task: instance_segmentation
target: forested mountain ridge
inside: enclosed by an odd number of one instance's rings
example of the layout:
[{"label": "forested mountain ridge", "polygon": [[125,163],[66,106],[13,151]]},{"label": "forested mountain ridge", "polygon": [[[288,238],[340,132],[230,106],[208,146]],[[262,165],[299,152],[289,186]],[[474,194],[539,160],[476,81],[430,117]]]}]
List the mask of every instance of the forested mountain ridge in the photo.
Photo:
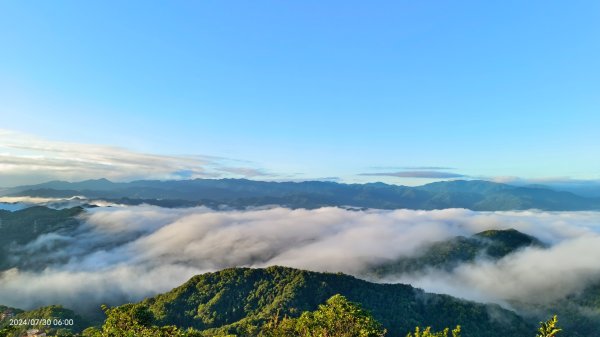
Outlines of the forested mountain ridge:
[{"label": "forested mountain ridge", "polygon": [[496,260],[526,247],[546,247],[543,243],[536,238],[513,229],[505,230],[487,230],[468,237],[460,236],[426,245],[420,249],[420,253],[406,257],[401,257],[395,260],[383,262],[369,268],[364,275],[377,278],[406,273],[410,273],[431,268],[450,270],[462,263],[471,262],[478,258]]},{"label": "forested mountain ridge", "polygon": [[[333,295],[340,294],[370,311],[373,315],[389,332],[388,336],[404,336],[416,326],[430,325],[437,328],[460,324],[469,332],[466,336],[480,337],[507,336],[530,336],[531,326],[517,315],[496,305],[488,305],[465,301],[444,295],[429,294],[408,285],[398,284],[378,284],[365,281],[343,274],[320,273],[283,267],[271,267],[264,269],[236,268],[195,276],[183,285],[167,293],[144,300],[141,304],[147,305],[156,318],[157,325],[174,325],[185,328],[191,327],[200,330],[243,335],[249,335],[274,315],[297,317],[304,311],[314,310]],[[511,324],[500,324],[498,317]]]},{"label": "forested mountain ridge", "polygon": [[19,244],[23,244],[30,241],[40,234],[54,232],[64,229],[67,229],[77,225],[76,220],[73,218],[85,210],[80,207],[76,207],[58,210],[42,206],[35,206],[20,210],[10,211],[0,210],[0,246],[13,241]]},{"label": "forested mountain ridge", "polygon": [[563,210],[600,210],[600,198],[583,197],[572,193],[537,187],[521,187],[478,180],[461,180],[440,182],[414,187],[391,185],[380,183],[352,184],[318,181],[294,182],[270,182],[241,179],[202,179],[171,181],[156,181],[148,180],[125,183],[116,183],[103,179],[73,183],[57,181],[42,184],[17,187],[5,190],[3,194],[14,196],[63,197],[83,196],[90,198],[97,198],[129,204],[138,204],[142,202],[170,207],[186,207],[196,205],[215,207],[222,205],[241,208],[251,206],[277,205],[294,208],[315,208],[327,206],[345,206],[387,209],[425,209],[463,208],[486,211],[535,209],[556,211]]},{"label": "forested mountain ridge", "polygon": [[23,266],[23,260],[10,259],[9,252],[10,247],[18,245],[24,245],[34,240],[42,235],[52,233],[59,233],[76,228],[79,224],[77,217],[85,210],[80,207],[76,207],[58,210],[40,206],[36,206],[14,211],[10,211],[0,210],[0,270],[7,269],[17,265]]}]

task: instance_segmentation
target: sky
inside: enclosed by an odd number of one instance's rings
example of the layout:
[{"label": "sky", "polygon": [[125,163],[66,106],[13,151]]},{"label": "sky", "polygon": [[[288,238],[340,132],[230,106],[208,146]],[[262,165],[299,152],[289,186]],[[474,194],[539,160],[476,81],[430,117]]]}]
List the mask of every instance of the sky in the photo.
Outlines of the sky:
[{"label": "sky", "polygon": [[596,1],[426,1],[306,1],[51,1],[0,1],[0,187],[59,178],[71,180],[106,177],[118,180],[146,178],[241,177],[276,180],[326,179],[347,182],[380,181],[412,185],[443,179],[490,179],[500,181],[600,181],[600,136],[600,3]]}]

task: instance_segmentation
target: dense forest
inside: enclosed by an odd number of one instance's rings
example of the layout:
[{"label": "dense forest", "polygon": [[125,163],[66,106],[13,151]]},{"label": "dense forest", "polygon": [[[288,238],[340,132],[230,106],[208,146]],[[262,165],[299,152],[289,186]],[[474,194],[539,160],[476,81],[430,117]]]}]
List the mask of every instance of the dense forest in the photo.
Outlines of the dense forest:
[{"label": "dense forest", "polygon": [[[232,334],[220,331],[208,330],[202,331],[191,328],[183,328],[173,325],[158,326],[153,312],[146,306],[142,304],[129,304],[114,308],[103,307],[107,317],[101,326],[87,328],[79,333],[73,330],[79,330],[76,326],[72,329],[40,329],[28,330],[27,335],[43,331],[47,336],[64,337],[123,337],[240,337],[244,336],[273,337],[382,337],[389,336],[388,332],[380,322],[376,320],[368,310],[363,309],[361,305],[347,300],[343,295],[335,294],[315,310],[302,312],[298,317],[286,316],[281,316],[279,312],[273,315],[261,325],[239,334]],[[472,336],[466,330],[462,336],[463,328],[459,325],[451,329],[447,327],[436,332],[431,326],[423,327],[418,326],[407,333],[406,337],[450,337]],[[535,337],[556,337],[562,330],[557,325],[557,317],[553,316],[547,322],[541,322]],[[78,318],[59,307],[53,307],[30,313],[31,315],[48,314],[54,316],[44,316],[61,319]],[[12,326],[6,326],[0,327],[0,337],[17,337],[25,335],[25,330]]]}]

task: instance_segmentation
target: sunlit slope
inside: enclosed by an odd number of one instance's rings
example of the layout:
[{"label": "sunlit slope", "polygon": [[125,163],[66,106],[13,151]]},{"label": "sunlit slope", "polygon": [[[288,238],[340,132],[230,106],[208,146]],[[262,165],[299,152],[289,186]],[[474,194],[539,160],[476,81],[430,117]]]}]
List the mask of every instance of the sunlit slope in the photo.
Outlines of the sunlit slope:
[{"label": "sunlit slope", "polygon": [[[200,330],[214,329],[236,333],[251,330],[251,326],[260,325],[275,314],[297,316],[304,311],[312,310],[335,294],[341,294],[350,300],[359,303],[389,330],[391,336],[403,336],[416,325],[431,325],[437,328],[458,324],[463,325],[469,336],[528,336],[532,328],[515,314],[496,305],[486,305],[460,300],[449,296],[429,294],[408,285],[398,284],[379,284],[367,282],[344,274],[319,273],[282,267],[270,267],[266,269],[235,268],[196,276],[181,286],[167,293],[143,301],[154,313],[159,325],[173,324],[183,327],[193,327]],[[504,322],[497,321],[500,316]]]}]

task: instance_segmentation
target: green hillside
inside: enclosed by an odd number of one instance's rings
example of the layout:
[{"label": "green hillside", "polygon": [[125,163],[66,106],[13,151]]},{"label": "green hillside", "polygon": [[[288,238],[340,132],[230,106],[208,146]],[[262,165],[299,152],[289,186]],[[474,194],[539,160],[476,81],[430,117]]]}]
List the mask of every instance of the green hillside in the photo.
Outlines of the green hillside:
[{"label": "green hillside", "polygon": [[[276,314],[283,316],[298,317],[302,312],[314,310],[333,295],[340,294],[371,312],[376,320],[382,323],[388,331],[388,336],[404,336],[416,326],[432,326],[436,329],[458,325],[463,325],[466,337],[531,336],[532,327],[517,315],[496,305],[485,305],[461,300],[445,295],[429,294],[407,285],[397,284],[374,284],[343,274],[320,273],[281,267],[270,267],[265,269],[236,268],[196,276],[181,286],[167,293],[143,301],[154,315],[157,325],[174,325],[184,328],[192,327],[199,330],[244,335],[249,335]],[[504,323],[500,323],[499,316]]]},{"label": "green hillside", "polygon": [[63,231],[70,230],[78,226],[79,222],[76,216],[83,212],[83,208],[79,207],[58,210],[40,206],[36,206],[12,212],[10,211],[0,210],[0,270],[7,269],[15,266],[14,261],[10,261],[8,254],[8,248],[14,244],[22,245],[31,242],[41,235],[51,233],[60,233]]},{"label": "green hillside", "polygon": [[84,208],[78,207],[58,210],[40,206],[35,206],[24,209],[11,212],[11,211],[0,210],[0,246],[4,246],[14,242],[18,244],[24,244],[33,240],[40,235],[72,228],[78,225],[77,219],[73,218],[82,212]]},{"label": "green hillside", "polygon": [[433,267],[449,270],[464,262],[468,262],[480,258],[498,259],[525,247],[532,246],[543,247],[542,243],[536,238],[520,232],[514,229],[506,230],[490,230],[478,233],[468,237],[459,236],[448,240],[433,243],[423,248],[421,253],[415,256],[401,258],[383,263],[368,270],[365,274],[378,277],[397,274],[408,273]]}]

